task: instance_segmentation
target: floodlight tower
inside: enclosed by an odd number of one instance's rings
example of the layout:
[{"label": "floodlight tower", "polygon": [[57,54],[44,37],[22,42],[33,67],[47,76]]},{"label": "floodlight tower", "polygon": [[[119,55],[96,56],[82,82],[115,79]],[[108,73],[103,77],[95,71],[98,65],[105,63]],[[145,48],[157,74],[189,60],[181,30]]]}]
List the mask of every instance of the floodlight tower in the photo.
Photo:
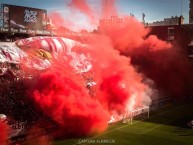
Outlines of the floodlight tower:
[{"label": "floodlight tower", "polygon": [[193,23],[193,0],[189,0],[189,23]]},{"label": "floodlight tower", "polygon": [[102,3],[102,12],[103,16],[102,16],[104,19],[107,18],[107,0],[103,0]]},{"label": "floodlight tower", "polygon": [[102,10],[103,18],[107,18],[113,16],[115,16],[116,13],[114,8],[115,0],[102,0]]}]

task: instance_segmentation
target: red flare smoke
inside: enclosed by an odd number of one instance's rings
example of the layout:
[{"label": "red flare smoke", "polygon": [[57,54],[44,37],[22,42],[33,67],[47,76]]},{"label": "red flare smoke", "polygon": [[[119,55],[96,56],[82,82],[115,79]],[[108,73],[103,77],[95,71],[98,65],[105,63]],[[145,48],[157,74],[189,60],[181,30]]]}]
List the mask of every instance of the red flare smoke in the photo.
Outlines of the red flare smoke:
[{"label": "red flare smoke", "polygon": [[139,70],[145,74],[145,75],[153,80],[156,85],[158,89],[166,90],[172,98],[177,98],[186,99],[183,97],[187,97],[189,92],[190,93],[191,93],[189,89],[193,81],[192,71],[190,62],[187,57],[181,50],[181,48],[173,46],[173,47],[169,49],[161,50],[155,52],[147,51],[140,51],[141,48],[138,48],[139,51],[134,52],[136,53],[131,54],[133,59],[132,58],[132,63],[139,66]]},{"label": "red flare smoke", "polygon": [[172,45],[164,41],[158,39],[156,36],[147,34],[151,31],[149,29],[144,27],[143,25],[133,18],[129,18],[127,22],[120,24],[116,24],[112,26],[105,27],[102,29],[104,34],[109,37],[112,43],[114,48],[118,50],[126,56],[131,57],[131,63],[138,66],[138,70],[149,78],[153,80],[158,89],[166,90],[171,96],[176,97],[183,98],[183,96],[188,96],[188,89],[192,81],[192,72],[190,62],[189,62],[184,50],[175,45]]},{"label": "red flare smoke", "polygon": [[[143,83],[143,81],[150,78],[154,81],[159,90],[161,88],[168,89],[174,95],[181,94],[186,90],[185,86],[191,71],[187,59],[179,53],[177,49],[174,49],[172,45],[159,39],[155,36],[149,34],[150,30],[135,19],[128,17],[126,22],[113,25],[101,28],[103,35],[92,36],[87,45],[88,49],[76,48],[72,49],[74,52],[88,54],[92,67],[91,71],[86,73],[86,77],[90,75],[93,77],[93,81],[96,82],[96,86],[93,87],[94,91],[94,96],[89,95],[89,91],[86,87],[85,81],[81,75],[74,71],[74,68],[68,66],[69,62],[70,61],[58,62],[48,71],[40,76],[40,78],[33,89],[32,97],[37,105],[45,114],[51,118],[60,126],[61,132],[65,135],[71,134],[80,136],[83,135],[89,135],[101,132],[105,130],[110,117],[112,114],[120,115],[125,112],[144,105],[149,105],[151,101],[148,93],[151,88],[147,85]],[[92,14],[91,9],[86,5],[85,1],[77,1],[73,0],[71,4],[90,17],[89,12]]]},{"label": "red flare smoke", "polygon": [[[93,68],[92,72],[94,76],[94,78],[97,83],[98,91],[99,91],[99,95],[97,96],[103,105],[106,106],[107,110],[111,112],[123,113],[129,105],[133,110],[134,107],[139,106],[147,105],[151,102],[150,101],[148,96],[143,96],[142,93],[146,94],[146,93],[149,88],[144,84],[142,82],[143,79],[141,75],[136,72],[135,68],[131,65],[130,60],[130,58],[120,55],[118,51],[114,49],[108,37],[100,36],[96,36],[94,40],[91,45],[92,45],[90,52],[89,52],[91,56],[91,62],[93,66]],[[129,101],[129,99],[130,101],[133,94],[135,94],[137,98],[135,101],[135,105],[130,106],[131,105]],[[142,96],[143,97],[147,100],[148,103],[144,104],[140,101]]]},{"label": "red flare smoke", "polygon": [[67,19],[63,20],[65,19],[57,12],[53,12],[49,14],[49,17],[51,21],[50,20],[51,25],[50,23],[50,30],[51,28],[53,32],[58,36],[63,36],[64,34],[65,33],[70,31],[70,28],[74,27],[74,23],[73,23]]},{"label": "red flare smoke", "polygon": [[112,16],[116,16],[117,15],[117,11],[115,5],[115,0],[109,0],[111,1],[105,0],[100,1],[102,2],[102,16],[103,18],[107,18]]},{"label": "red flare smoke", "polygon": [[85,0],[72,0],[70,4],[69,5],[69,6],[74,7],[74,8],[79,10],[83,13],[87,15],[87,16],[91,18],[93,14],[93,12],[90,7],[86,2]]},{"label": "red flare smoke", "polygon": [[135,53],[136,49],[140,47],[141,47],[141,50],[139,51],[144,51],[145,48],[147,48],[154,51],[162,49],[166,49],[171,47],[171,45],[165,42],[158,39],[157,38],[156,36],[150,35],[148,38],[148,33],[151,31],[147,28],[145,28],[143,24],[142,24],[136,19],[132,17],[125,17],[125,22],[112,25],[100,28],[102,29],[102,30],[110,39],[112,41],[113,47],[123,53]]},{"label": "red flare smoke", "polygon": [[91,7],[87,4],[85,0],[71,0],[71,3],[68,5],[71,7],[78,10],[82,13],[88,17],[91,23],[91,24],[95,24],[96,22],[96,18],[94,14],[94,12]]},{"label": "red flare smoke", "polygon": [[7,145],[8,136],[9,132],[9,128],[8,127],[4,122],[0,121],[0,145]]},{"label": "red flare smoke", "polygon": [[[101,132],[105,130],[111,115],[122,115],[126,111],[131,110],[135,107],[139,106],[148,105],[150,101],[149,97],[144,95],[148,89],[146,85],[142,83],[142,78],[130,64],[130,59],[120,55],[118,51],[114,50],[108,39],[96,36],[96,40],[100,40],[100,43],[96,43],[96,41],[92,41],[89,45],[87,49],[77,46],[71,50],[77,53],[90,54],[90,61],[92,65],[92,70],[87,74],[91,73],[95,82],[97,83],[94,91],[95,95],[93,96],[89,95],[89,91],[86,87],[85,81],[73,68],[68,65],[68,60],[58,62],[58,61],[53,62],[54,66],[48,71],[40,76],[40,78],[34,88],[32,97],[34,98],[35,102],[46,115],[53,119],[56,123],[60,125],[62,129],[66,131],[63,135],[67,135],[71,134],[80,136],[81,135],[89,135]],[[148,103],[144,104],[141,100],[146,99]],[[131,104],[130,100],[134,100]],[[117,69],[114,69],[115,65]]]},{"label": "red flare smoke", "polygon": [[51,18],[51,23],[56,27],[66,26],[65,25],[65,20],[64,19],[60,14],[56,12],[53,12],[49,14],[50,20]]},{"label": "red flare smoke", "polygon": [[109,116],[108,112],[104,110],[102,105],[100,103],[96,98],[92,97],[88,94],[88,91],[84,85],[83,82],[75,72],[70,67],[66,67],[61,63],[62,68],[55,67],[51,70],[41,76],[39,81],[38,81],[36,86],[35,86],[33,95],[35,102],[39,104],[41,109],[58,124],[62,127],[64,131],[66,131],[63,135],[67,135],[71,134],[80,136],[98,133],[103,131],[106,129]]}]

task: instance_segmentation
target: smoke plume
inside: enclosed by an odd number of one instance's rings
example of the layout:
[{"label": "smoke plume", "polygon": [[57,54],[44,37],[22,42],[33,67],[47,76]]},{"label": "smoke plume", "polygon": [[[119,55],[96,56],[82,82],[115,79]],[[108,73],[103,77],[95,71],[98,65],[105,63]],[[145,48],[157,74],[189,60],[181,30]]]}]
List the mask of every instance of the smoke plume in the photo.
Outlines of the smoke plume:
[{"label": "smoke plume", "polygon": [[109,114],[107,112],[96,98],[92,97],[88,94],[88,91],[84,85],[83,80],[79,76],[79,75],[74,72],[72,68],[67,65],[63,64],[56,64],[63,67],[55,66],[50,70],[42,75],[35,86],[33,96],[35,100],[40,106],[43,111],[63,128],[64,132],[63,133],[68,135],[73,133],[75,135],[79,136],[91,134],[99,133],[105,130],[107,126],[107,122],[109,118]]},{"label": "smoke plume", "polygon": [[7,125],[8,124],[3,123],[5,122],[0,121],[0,129],[1,127],[0,132],[0,145],[7,145],[8,137],[9,133],[9,129]]},{"label": "smoke plume", "polygon": [[[92,65],[92,68],[87,72],[78,72],[70,65],[71,61],[70,59],[63,59],[53,62],[53,66],[44,73],[42,73],[34,88],[32,90],[32,97],[36,105],[49,117],[60,126],[60,131],[64,136],[69,135],[78,136],[91,135],[103,132],[107,127],[107,123],[113,115],[119,118],[126,112],[143,106],[150,105],[151,101],[151,93],[152,89],[148,83],[148,81],[153,82],[158,89],[167,89],[174,97],[182,95],[186,90],[187,82],[191,83],[189,78],[191,70],[188,60],[180,53],[179,49],[167,42],[160,40],[155,36],[149,34],[151,30],[132,17],[125,17],[125,22],[107,26],[100,27],[100,31],[101,33],[93,35],[84,42],[86,47],[86,48],[75,46],[77,47],[72,48],[72,54],[74,55],[80,56],[84,54]],[[91,18],[93,18],[93,13],[86,1],[72,0],[70,5],[79,10]],[[93,81],[96,85],[90,85]],[[62,55],[67,58],[66,53]]]}]

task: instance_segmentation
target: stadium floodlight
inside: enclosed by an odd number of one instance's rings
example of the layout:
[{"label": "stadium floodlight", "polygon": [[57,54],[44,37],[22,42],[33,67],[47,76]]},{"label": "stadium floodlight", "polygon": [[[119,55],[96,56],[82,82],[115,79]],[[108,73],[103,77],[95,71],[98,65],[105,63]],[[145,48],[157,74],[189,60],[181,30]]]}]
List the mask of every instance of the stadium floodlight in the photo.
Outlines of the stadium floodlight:
[{"label": "stadium floodlight", "polygon": [[123,123],[131,122],[129,123],[132,124],[133,122],[133,118],[135,117],[139,117],[144,115],[145,117],[149,118],[149,109],[150,111],[149,106],[145,106],[140,108],[139,108],[129,111],[126,112],[123,118]]}]

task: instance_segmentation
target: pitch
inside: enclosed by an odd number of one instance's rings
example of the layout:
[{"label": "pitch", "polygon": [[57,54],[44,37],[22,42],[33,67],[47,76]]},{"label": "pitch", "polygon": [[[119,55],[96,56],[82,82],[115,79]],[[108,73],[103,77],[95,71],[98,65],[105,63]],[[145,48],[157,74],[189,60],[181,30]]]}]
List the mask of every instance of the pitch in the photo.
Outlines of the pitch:
[{"label": "pitch", "polygon": [[57,145],[62,145],[66,144],[77,145],[89,145],[87,144],[94,145],[132,145],[193,145],[193,130],[187,126],[188,121],[193,120],[193,102],[183,102],[181,103],[172,103],[165,106],[155,111],[151,111],[149,118],[138,119],[134,119],[132,124],[124,124],[120,122],[110,125],[107,131],[102,134],[92,137],[86,138],[68,139],[60,141],[56,141],[52,144]]}]

